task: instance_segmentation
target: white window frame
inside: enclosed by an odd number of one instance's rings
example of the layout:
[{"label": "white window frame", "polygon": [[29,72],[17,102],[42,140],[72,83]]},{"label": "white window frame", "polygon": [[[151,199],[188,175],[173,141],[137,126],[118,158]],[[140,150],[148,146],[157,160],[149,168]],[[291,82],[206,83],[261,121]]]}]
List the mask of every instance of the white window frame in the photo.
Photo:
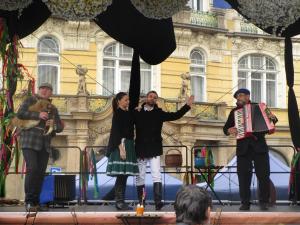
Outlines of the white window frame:
[{"label": "white window frame", "polygon": [[[187,3],[187,5],[191,10],[201,12],[207,12],[211,10],[211,5],[212,7],[213,3],[211,0],[189,0]],[[200,8],[197,7],[198,3],[199,1]]]},{"label": "white window frame", "polygon": [[196,11],[203,11],[204,9],[204,5],[203,0],[192,0],[192,9]]},{"label": "white window frame", "polygon": [[[206,90],[206,82],[207,84],[206,77],[206,59],[205,55],[202,50],[195,48],[197,49],[193,49],[190,54],[190,58],[191,62],[190,67],[190,74],[191,90],[191,94],[195,94],[193,93],[192,92],[192,76],[198,77],[202,77],[203,79],[203,87],[199,87],[202,89],[202,99],[198,100],[197,100],[195,95],[195,102],[205,102],[207,101]],[[193,52],[197,52],[201,54],[203,58],[203,64],[196,64],[192,63],[192,59],[191,57]],[[191,67],[198,68],[202,68],[204,72],[205,73],[195,73],[191,72]]]},{"label": "white window frame", "polygon": [[[124,45],[123,44],[116,42],[106,45],[103,49],[103,57],[102,61],[103,65],[101,83],[103,84],[104,71],[104,67],[108,67],[104,65],[104,60],[111,60],[115,61],[115,66],[114,66],[115,71],[114,78],[114,89],[113,94],[115,94],[121,91],[121,71],[131,71],[131,66],[125,68],[121,67],[120,66],[120,61],[127,61],[132,62],[132,55],[128,57],[120,56],[120,47]],[[109,56],[105,55],[105,49],[111,46],[116,44],[116,51],[114,56]],[[153,70],[153,66],[150,65],[150,74],[151,78],[150,89],[149,91],[153,89],[154,76],[153,75],[154,71]],[[104,95],[105,93],[105,87],[102,87],[102,89],[101,94]],[[143,69],[141,68],[140,72],[145,71],[149,71],[148,69]],[[140,60],[141,63],[145,63],[141,58]],[[108,93],[109,96],[113,93]],[[133,48],[132,50],[132,54],[133,54]],[[109,67],[112,68],[114,68],[113,67]]]},{"label": "white window frame", "polygon": [[[249,54],[245,55],[238,60],[238,65],[237,82],[239,82],[239,77],[238,75],[240,71],[246,73],[246,88],[250,90],[251,94],[251,99],[253,99],[251,81],[257,79],[252,79],[251,74],[254,73],[258,73],[262,74],[261,85],[261,91],[262,89],[261,98],[261,102],[267,102],[267,76],[265,76],[269,73],[275,74],[275,100],[274,98],[275,105],[269,106],[272,107],[277,107],[278,103],[278,74],[280,72],[276,69],[278,68],[276,61],[269,56],[264,54],[257,54],[253,53],[255,54]],[[258,56],[263,58],[262,67],[263,68],[253,69],[251,67],[251,56]],[[271,60],[275,67],[275,70],[267,70],[266,65],[266,63],[267,59]],[[248,68],[240,68],[239,65],[240,61],[245,58],[247,58],[247,64]]]},{"label": "white window frame", "polygon": [[[58,92],[53,94],[59,94],[60,92],[60,46],[57,38],[56,38],[52,36],[46,35],[42,37],[41,37],[37,45],[37,57],[41,56],[47,56],[54,57],[58,57],[58,61],[56,62],[45,62],[41,61],[37,58],[37,84],[39,84],[39,73],[38,75],[39,67],[42,66],[52,66],[57,68],[57,88],[56,86],[57,91]],[[39,47],[40,43],[46,38],[50,38],[54,40],[52,41],[55,41],[58,48],[58,52],[56,53],[50,53],[40,52]]]}]

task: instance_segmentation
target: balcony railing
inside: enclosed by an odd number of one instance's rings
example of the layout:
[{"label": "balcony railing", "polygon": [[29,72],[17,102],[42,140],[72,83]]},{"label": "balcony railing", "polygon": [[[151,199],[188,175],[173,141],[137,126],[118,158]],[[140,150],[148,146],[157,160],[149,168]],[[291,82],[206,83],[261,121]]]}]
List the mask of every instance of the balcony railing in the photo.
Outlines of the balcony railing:
[{"label": "balcony railing", "polygon": [[[225,119],[226,109],[226,104],[222,103],[217,104],[211,103],[205,103],[201,102],[203,103],[194,103],[191,110],[189,115],[188,116],[194,117],[201,120],[223,120]],[[165,100],[164,105],[167,111],[172,112],[179,110],[183,103],[181,103],[177,101]]]},{"label": "balcony railing", "polygon": [[241,28],[241,32],[248,33],[256,34],[258,33],[258,29],[254,24],[246,22],[241,22],[240,25]]},{"label": "balcony railing", "polygon": [[196,25],[202,26],[209,27],[217,28],[218,27],[218,23],[217,16],[210,12],[196,11],[191,11],[190,14],[190,23]]},{"label": "balcony railing", "polygon": [[[91,112],[100,113],[111,106],[111,97],[101,96],[88,96],[66,95],[56,95],[52,97],[52,102],[58,109],[60,113],[66,115],[72,112]],[[192,108],[188,116],[195,117],[202,120],[224,120],[226,112],[226,105],[223,103],[218,104],[206,103],[195,103]],[[176,111],[184,104],[176,100],[160,99],[158,103],[160,107],[167,111],[172,112]],[[22,101],[26,98],[21,96],[15,95],[14,101],[15,109],[17,110]]]}]

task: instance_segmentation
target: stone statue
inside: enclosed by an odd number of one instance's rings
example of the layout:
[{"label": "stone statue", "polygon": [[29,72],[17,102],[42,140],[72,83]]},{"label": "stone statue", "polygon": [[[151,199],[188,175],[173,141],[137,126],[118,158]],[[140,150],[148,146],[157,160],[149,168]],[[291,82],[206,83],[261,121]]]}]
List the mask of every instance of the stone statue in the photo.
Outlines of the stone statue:
[{"label": "stone statue", "polygon": [[180,75],[182,79],[182,84],[180,90],[180,92],[178,98],[181,102],[185,101],[188,93],[188,86],[190,78],[190,74],[187,72],[185,73],[184,73]]},{"label": "stone statue", "polygon": [[77,94],[80,95],[89,95],[89,92],[87,90],[85,78],[85,74],[87,73],[88,69],[83,67],[81,66],[83,65],[78,65],[76,69],[76,72],[79,76],[78,87]]}]

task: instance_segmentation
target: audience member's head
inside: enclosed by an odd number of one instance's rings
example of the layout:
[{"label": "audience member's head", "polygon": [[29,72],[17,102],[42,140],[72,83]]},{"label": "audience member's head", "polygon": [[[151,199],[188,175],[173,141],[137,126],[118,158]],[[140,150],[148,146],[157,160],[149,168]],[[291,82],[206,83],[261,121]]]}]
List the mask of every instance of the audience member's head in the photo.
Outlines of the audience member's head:
[{"label": "audience member's head", "polygon": [[195,224],[204,224],[209,223],[210,208],[212,201],[210,195],[203,189],[195,185],[187,185],[189,186],[184,186],[180,188],[180,189],[177,193],[174,207],[176,214],[176,223]]}]

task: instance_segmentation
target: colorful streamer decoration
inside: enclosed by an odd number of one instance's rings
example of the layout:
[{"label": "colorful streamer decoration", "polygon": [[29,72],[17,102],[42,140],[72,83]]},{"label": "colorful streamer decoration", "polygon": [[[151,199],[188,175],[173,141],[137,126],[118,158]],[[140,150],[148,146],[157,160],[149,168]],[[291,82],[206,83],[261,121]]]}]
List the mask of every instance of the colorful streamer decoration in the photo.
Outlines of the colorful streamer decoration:
[{"label": "colorful streamer decoration", "polygon": [[19,145],[17,137],[18,134],[16,130],[12,131],[6,128],[10,122],[11,118],[15,115],[14,110],[14,106],[13,97],[16,91],[18,81],[23,80],[25,76],[29,79],[32,87],[27,93],[34,94],[34,85],[35,81],[33,77],[24,66],[18,63],[18,59],[19,55],[18,48],[20,45],[17,36],[14,36],[12,41],[9,39],[8,30],[5,19],[0,18],[0,53],[2,65],[0,88],[0,158],[0,197],[5,197],[5,181],[10,167],[12,162],[14,161],[15,172],[18,173],[19,167],[19,160],[20,154]]},{"label": "colorful streamer decoration", "polygon": [[96,160],[95,153],[93,149],[92,148],[89,152],[86,147],[81,153],[80,156],[80,185],[81,195],[86,202],[87,196],[88,182],[89,178],[94,180],[94,198],[98,198],[99,196],[99,190],[97,173]]}]

